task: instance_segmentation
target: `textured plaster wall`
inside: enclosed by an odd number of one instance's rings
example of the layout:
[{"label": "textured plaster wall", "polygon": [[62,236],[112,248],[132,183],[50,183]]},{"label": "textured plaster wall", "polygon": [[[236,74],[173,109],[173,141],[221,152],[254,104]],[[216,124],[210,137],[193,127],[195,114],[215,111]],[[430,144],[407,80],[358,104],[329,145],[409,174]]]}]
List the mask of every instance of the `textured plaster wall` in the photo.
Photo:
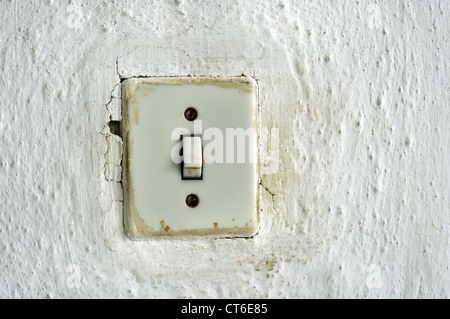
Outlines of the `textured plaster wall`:
[{"label": "textured plaster wall", "polygon": [[[449,18],[450,1],[345,1],[186,1],[2,1],[0,8],[0,297],[66,298],[71,297],[316,297],[450,297],[450,200]],[[108,120],[120,120],[120,79],[136,76],[168,76],[191,75],[234,76],[243,74],[258,79],[260,92],[260,128],[279,127],[280,161],[278,173],[261,176],[261,230],[254,239],[132,242],[124,236],[122,224],[122,191],[120,181],[120,138],[109,133]],[[265,148],[265,136],[261,136],[261,148]]]}]

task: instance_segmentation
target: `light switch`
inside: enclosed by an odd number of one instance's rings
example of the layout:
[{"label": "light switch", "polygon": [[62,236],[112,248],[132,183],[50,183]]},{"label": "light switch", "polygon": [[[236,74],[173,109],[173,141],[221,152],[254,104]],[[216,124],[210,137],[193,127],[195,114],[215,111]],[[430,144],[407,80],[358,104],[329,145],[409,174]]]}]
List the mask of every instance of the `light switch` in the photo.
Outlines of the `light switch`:
[{"label": "light switch", "polygon": [[182,179],[202,179],[202,163],[203,165],[202,153],[201,136],[182,135],[182,147],[183,157],[181,165],[182,165]]},{"label": "light switch", "polygon": [[124,155],[123,166],[124,192],[124,218],[125,232],[130,239],[165,237],[185,238],[193,236],[222,237],[251,237],[259,230],[258,193],[257,106],[257,85],[253,79],[245,77],[227,78],[186,77],[182,78],[131,78],[122,82]]}]

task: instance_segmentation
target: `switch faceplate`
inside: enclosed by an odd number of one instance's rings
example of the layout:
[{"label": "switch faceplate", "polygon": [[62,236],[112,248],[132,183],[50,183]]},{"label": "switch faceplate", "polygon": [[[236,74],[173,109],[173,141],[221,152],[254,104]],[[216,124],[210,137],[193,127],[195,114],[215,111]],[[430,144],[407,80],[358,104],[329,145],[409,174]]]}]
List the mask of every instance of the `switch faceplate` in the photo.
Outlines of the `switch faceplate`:
[{"label": "switch faceplate", "polygon": [[122,85],[123,109],[123,132],[125,147],[123,166],[125,201],[124,221],[126,234],[131,240],[163,236],[185,237],[190,236],[235,237],[252,237],[259,228],[258,205],[257,97],[257,85],[253,79],[244,77],[228,78],[205,78],[187,77],[183,78],[133,78],[125,80]]}]

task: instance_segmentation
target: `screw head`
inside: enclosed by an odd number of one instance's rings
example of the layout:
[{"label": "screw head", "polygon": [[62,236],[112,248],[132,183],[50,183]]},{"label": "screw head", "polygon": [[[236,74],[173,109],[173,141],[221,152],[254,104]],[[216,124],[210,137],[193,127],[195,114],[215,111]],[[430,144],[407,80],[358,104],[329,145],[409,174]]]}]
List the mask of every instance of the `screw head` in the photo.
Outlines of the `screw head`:
[{"label": "screw head", "polygon": [[184,114],[185,118],[189,121],[193,121],[198,117],[198,113],[196,109],[192,107],[188,107],[185,111]]},{"label": "screw head", "polygon": [[195,194],[189,194],[186,198],[186,200],[185,201],[187,206],[191,208],[195,208],[199,203],[199,197]]}]

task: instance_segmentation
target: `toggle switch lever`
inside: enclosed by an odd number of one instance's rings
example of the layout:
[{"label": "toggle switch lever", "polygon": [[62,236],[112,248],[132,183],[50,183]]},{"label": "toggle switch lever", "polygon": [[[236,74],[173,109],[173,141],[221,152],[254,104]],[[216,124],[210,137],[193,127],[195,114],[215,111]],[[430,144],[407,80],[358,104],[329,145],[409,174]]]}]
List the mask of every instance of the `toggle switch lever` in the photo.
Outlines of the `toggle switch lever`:
[{"label": "toggle switch lever", "polygon": [[203,164],[202,147],[202,143],[200,135],[182,135],[181,137],[183,153],[183,160],[181,164],[181,172],[183,180],[190,179],[202,179]]}]

